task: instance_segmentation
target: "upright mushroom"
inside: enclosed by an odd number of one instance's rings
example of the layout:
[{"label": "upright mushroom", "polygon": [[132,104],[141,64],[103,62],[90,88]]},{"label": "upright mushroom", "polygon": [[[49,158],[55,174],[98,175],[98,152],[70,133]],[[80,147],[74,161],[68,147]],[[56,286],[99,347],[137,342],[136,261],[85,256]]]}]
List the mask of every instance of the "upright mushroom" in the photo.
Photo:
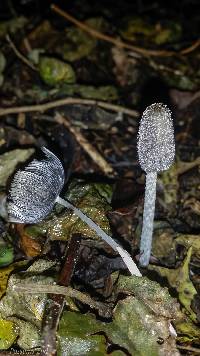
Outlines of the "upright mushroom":
[{"label": "upright mushroom", "polygon": [[167,106],[161,103],[156,103],[147,107],[142,116],[139,129],[138,138],[138,154],[141,167],[146,173],[145,197],[144,202],[143,223],[140,244],[140,259],[139,261],[141,266],[147,266],[149,263],[151,251],[155,205],[157,173],[164,170],[168,169],[174,160],[175,152],[174,132],[173,123],[171,116],[171,112],[167,107]]}]

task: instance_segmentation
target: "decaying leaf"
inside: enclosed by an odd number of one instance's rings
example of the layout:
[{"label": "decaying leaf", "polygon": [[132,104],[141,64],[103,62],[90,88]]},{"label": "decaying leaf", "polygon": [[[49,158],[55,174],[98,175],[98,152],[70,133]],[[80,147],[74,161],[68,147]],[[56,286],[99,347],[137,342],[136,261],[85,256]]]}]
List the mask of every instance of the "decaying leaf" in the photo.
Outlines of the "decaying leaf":
[{"label": "decaying leaf", "polygon": [[13,19],[6,21],[0,23],[0,38],[5,36],[8,32],[13,34],[20,30],[24,28],[28,21],[28,19],[23,16],[18,16],[20,17],[14,17]]},{"label": "decaying leaf", "polygon": [[[96,38],[91,36],[80,29],[76,27],[72,27],[70,28],[66,28],[64,36],[64,41],[56,47],[57,52],[61,54],[65,60],[74,62],[72,61],[80,60],[81,58],[89,56],[96,46],[97,42]],[[97,30],[104,31],[108,25],[103,18],[91,18],[87,20],[86,19],[85,24],[86,24]]]},{"label": "decaying leaf", "polygon": [[175,321],[176,329],[178,334],[177,341],[179,341],[181,343],[186,343],[190,344],[191,342],[195,342],[196,345],[200,345],[200,330],[199,326],[193,323],[192,323],[190,319],[186,317],[183,317],[183,320],[176,322]]},{"label": "decaying leaf", "polygon": [[0,300],[6,291],[7,284],[9,276],[14,269],[18,266],[22,265],[22,264],[20,261],[19,263],[15,263],[8,266],[0,269]]},{"label": "decaying leaf", "polygon": [[[59,328],[58,337],[61,356],[66,354],[75,356],[82,355],[95,355],[98,349],[97,355],[102,355],[101,351],[107,349],[106,341],[108,339],[110,343],[115,345],[115,349],[123,349],[135,356],[158,355],[179,355],[175,345],[175,340],[170,334],[170,320],[175,319],[179,320],[180,314],[178,303],[170,296],[166,288],[161,288],[157,283],[150,281],[146,278],[120,276],[115,287],[116,294],[121,293],[129,294],[129,296],[118,302],[113,312],[113,321],[109,323],[100,322],[94,318],[92,314],[83,315],[72,312],[64,312]],[[106,340],[103,336],[106,335]]]},{"label": "decaying leaf", "polygon": [[177,167],[176,163],[173,163],[169,169],[160,173],[158,183],[160,183],[164,200],[163,202],[164,206],[164,207],[168,212],[168,214],[173,215],[175,215],[177,211],[177,195],[179,186],[178,181]]},{"label": "decaying leaf", "polygon": [[176,234],[172,227],[167,223],[164,221],[156,221],[154,224],[154,234],[152,244],[152,253],[159,261],[167,263],[167,266],[174,265],[176,260],[176,252],[174,244],[174,240],[176,236]]},{"label": "decaying leaf", "polygon": [[16,168],[16,166],[20,163],[24,162],[29,159],[34,152],[35,150],[31,148],[27,149],[17,149],[3,153],[0,157],[0,168],[1,166],[0,173],[0,187],[5,187],[6,184],[8,179],[12,174]]},{"label": "decaying leaf", "polygon": [[[40,345],[40,331],[43,313],[47,296],[46,294],[26,294],[15,291],[14,286],[19,283],[35,283],[50,284],[54,282],[54,278],[51,276],[41,274],[45,271],[47,273],[49,269],[55,266],[55,262],[41,259],[36,261],[24,272],[20,272],[12,275],[9,280],[6,293],[0,301],[0,319],[13,321],[17,328],[19,336],[16,343],[23,349],[29,349],[41,346]],[[7,283],[8,275],[16,266],[12,265],[5,270],[7,271],[6,278]],[[6,284],[2,292],[3,293],[5,292]]]},{"label": "decaying leaf", "polygon": [[31,232],[35,230],[34,228],[35,226],[34,225],[29,228],[29,227],[26,228],[25,229],[23,224],[18,224],[16,229],[19,235],[20,239],[20,247],[27,257],[34,257],[39,256],[42,250],[42,245],[41,236],[39,233],[38,237],[36,234],[36,238]]},{"label": "decaying leaf", "polygon": [[188,250],[191,246],[192,248],[192,256],[194,256],[198,259],[200,259],[200,240],[199,235],[185,234],[178,234],[175,240],[175,245],[181,245],[187,248]]},{"label": "decaying leaf", "polygon": [[190,279],[189,272],[189,265],[191,257],[192,252],[192,248],[191,246],[188,250],[187,255],[181,266],[175,269],[170,269],[151,265],[149,268],[151,270],[157,271],[162,277],[166,277],[168,280],[170,286],[174,288],[175,288],[178,293],[179,299],[181,303],[186,310],[190,317],[193,321],[196,321],[196,316],[192,309],[191,308],[191,303],[193,299],[194,295],[198,294],[193,284]]},{"label": "decaying leaf", "polygon": [[144,277],[140,278],[135,276],[120,276],[117,283],[116,289],[117,293],[123,293],[132,294],[138,298],[136,299],[142,300],[145,304],[147,306],[157,315],[161,315],[167,318],[176,318],[180,317],[179,305],[176,300],[171,297],[167,288],[162,288],[159,284]]},{"label": "decaying leaf", "polygon": [[101,322],[97,320],[90,314],[84,315],[72,312],[65,312],[62,317],[58,332],[59,350],[59,356],[70,355],[76,356],[83,355],[103,355],[108,346],[105,341],[109,340],[109,344],[115,345],[115,349],[122,350],[132,355],[140,356],[153,355],[151,356],[180,355],[175,345],[175,339],[170,336],[169,325],[169,320],[152,312],[146,304],[132,296],[130,296],[119,302],[114,310],[113,321],[109,323]]},{"label": "decaying leaf", "polygon": [[[102,228],[107,234],[110,234],[110,229],[108,220],[106,214],[111,208],[108,202],[105,197],[105,194],[110,197],[112,190],[111,186],[107,185],[99,184],[87,184],[72,182],[68,189],[68,193],[66,197],[68,199],[80,209]],[[48,234],[52,240],[66,240],[70,238],[73,234],[78,233],[84,236],[97,239],[96,233],[73,213],[65,210],[62,215],[53,219],[49,225]]]},{"label": "decaying leaf", "polygon": [[144,356],[152,355],[153,356],[162,356],[169,355],[174,356],[179,354],[178,350],[176,349],[174,337],[170,337],[169,324],[169,320],[160,316],[154,314],[143,302],[136,298],[132,297],[128,297],[124,300],[119,301],[114,311],[114,318],[112,323],[108,324],[105,329],[109,338],[111,339],[113,343],[124,347],[131,355]]}]

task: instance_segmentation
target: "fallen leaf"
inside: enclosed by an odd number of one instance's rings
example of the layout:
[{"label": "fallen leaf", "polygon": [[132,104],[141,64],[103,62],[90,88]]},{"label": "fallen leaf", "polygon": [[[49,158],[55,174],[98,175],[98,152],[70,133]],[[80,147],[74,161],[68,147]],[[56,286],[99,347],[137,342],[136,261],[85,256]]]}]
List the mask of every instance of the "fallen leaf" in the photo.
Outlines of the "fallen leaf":
[{"label": "fallen leaf", "polygon": [[181,266],[175,269],[170,269],[162,267],[150,265],[149,268],[151,270],[157,271],[159,275],[160,275],[167,278],[170,286],[176,289],[180,302],[186,310],[187,313],[193,321],[197,321],[196,315],[191,308],[191,303],[193,299],[194,295],[198,294],[193,284],[190,279],[189,272],[189,265],[192,253],[192,248],[191,246],[188,250],[187,255]]},{"label": "fallen leaf", "polygon": [[0,349],[3,350],[10,348],[16,339],[18,335],[18,329],[14,323],[13,321],[7,320],[0,320]]}]

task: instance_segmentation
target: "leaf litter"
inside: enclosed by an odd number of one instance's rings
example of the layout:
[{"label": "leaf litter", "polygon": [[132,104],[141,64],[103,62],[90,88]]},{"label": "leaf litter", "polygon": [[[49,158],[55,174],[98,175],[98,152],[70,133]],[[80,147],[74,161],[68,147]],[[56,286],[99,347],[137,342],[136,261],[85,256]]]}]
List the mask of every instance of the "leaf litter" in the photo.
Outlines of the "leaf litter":
[{"label": "leaf litter", "polygon": [[[19,1],[19,8],[11,1],[8,6],[2,2],[4,15],[0,14],[0,89],[1,93],[0,104],[1,123],[0,134],[0,350],[37,354],[52,349],[52,355],[56,355],[56,341],[58,355],[122,355],[196,355],[200,353],[199,333],[200,312],[199,293],[200,287],[199,272],[200,264],[199,243],[200,187],[199,160],[199,89],[200,77],[198,68],[199,50],[196,36],[199,20],[197,11],[193,16],[193,24],[183,13],[182,19],[176,16],[176,3],[171,10],[162,3],[162,13],[157,10],[158,1],[151,10],[143,3],[111,6],[94,2],[93,7],[88,3],[80,7],[80,1],[63,8],[68,21],[61,17],[55,5],[46,9],[41,3],[42,11],[30,10],[37,0]],[[142,277],[130,276],[122,259],[86,225],[70,211],[56,204],[51,212],[42,222],[30,225],[9,223],[7,218],[6,199],[12,177],[18,169],[28,164],[33,155],[40,157],[40,147],[45,146],[52,150],[63,163],[67,181],[61,194],[89,216],[131,254],[137,264],[140,258],[139,243],[141,233],[144,190],[144,173],[139,166],[136,150],[139,117],[146,106],[154,102],[163,102],[172,108],[175,128],[176,160],[170,169],[161,173],[158,177],[152,253],[149,267],[141,269]],[[70,98],[75,101],[56,106],[56,100]],[[42,109],[45,103],[47,110]],[[188,8],[188,0],[184,6]],[[130,114],[124,109],[130,109]]]}]

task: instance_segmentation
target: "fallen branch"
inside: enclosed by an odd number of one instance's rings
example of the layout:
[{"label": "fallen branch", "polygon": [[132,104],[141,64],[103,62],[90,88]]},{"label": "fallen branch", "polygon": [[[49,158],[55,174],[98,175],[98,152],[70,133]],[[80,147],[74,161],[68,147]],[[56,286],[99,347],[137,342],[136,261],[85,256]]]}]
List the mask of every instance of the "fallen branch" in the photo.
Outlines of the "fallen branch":
[{"label": "fallen branch", "polygon": [[67,105],[89,105],[96,106],[116,112],[120,112],[136,118],[139,117],[139,112],[131,109],[128,109],[122,106],[108,103],[106,102],[89,99],[69,98],[64,98],[66,99],[61,99],[49,102],[42,104],[36,104],[34,105],[4,108],[0,108],[0,116],[5,116],[5,115],[22,113],[35,112],[44,112],[51,109]]},{"label": "fallen branch", "polygon": [[132,45],[112,37],[108,35],[102,33],[82,22],[78,20],[71,15],[67,12],[61,9],[56,5],[52,3],[51,8],[52,10],[81,29],[89,34],[94,37],[105,41],[113,44],[116,46],[127,49],[147,57],[150,56],[162,57],[166,57],[173,56],[179,54],[184,55],[189,53],[197,48],[200,44],[200,39],[199,39],[193,44],[189,47],[179,52],[162,50],[153,50],[147,49]]}]

